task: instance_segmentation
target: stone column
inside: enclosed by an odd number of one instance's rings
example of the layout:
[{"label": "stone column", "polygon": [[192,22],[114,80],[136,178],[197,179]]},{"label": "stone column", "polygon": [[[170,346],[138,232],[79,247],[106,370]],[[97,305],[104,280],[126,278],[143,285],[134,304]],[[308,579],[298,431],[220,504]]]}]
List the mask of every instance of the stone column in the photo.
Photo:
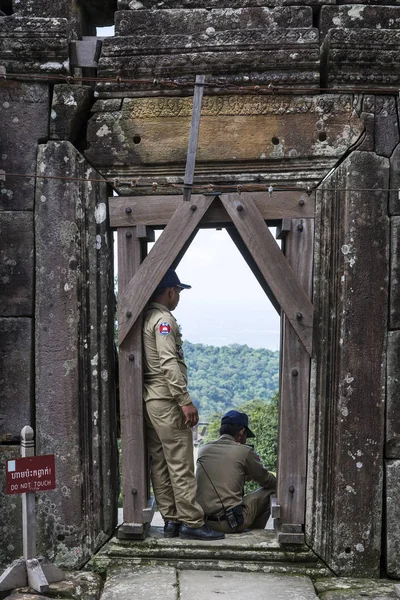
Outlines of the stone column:
[{"label": "stone column", "polygon": [[386,527],[387,534],[386,547],[387,572],[392,577],[400,578],[400,509],[399,505],[400,481],[400,381],[400,241],[400,198],[399,194],[400,182],[400,143],[395,149],[390,160],[390,193],[389,210],[391,226],[391,235],[390,254],[391,258],[390,271],[390,290],[389,321],[387,367],[387,412],[385,453],[386,459]]},{"label": "stone column", "polygon": [[353,152],[322,185],[317,195],[315,277],[314,281],[315,341],[311,391],[309,485],[307,503],[307,538],[311,546],[337,575],[379,577],[381,552],[381,533],[383,510],[383,458],[385,411],[385,361],[387,330],[389,221],[387,215],[389,160],[370,152]]},{"label": "stone column", "polygon": [[[71,181],[44,178],[38,180],[36,196],[36,347],[36,424],[38,453],[54,453],[56,457],[57,490],[40,495],[38,504],[39,542],[50,559],[67,568],[79,568],[112,533],[116,523],[116,505],[118,469],[117,456],[114,363],[114,319],[115,315],[111,233],[108,227],[107,186],[105,182]],[[102,180],[100,176],[69,142],[48,142],[39,147],[37,173],[43,175]]]}]

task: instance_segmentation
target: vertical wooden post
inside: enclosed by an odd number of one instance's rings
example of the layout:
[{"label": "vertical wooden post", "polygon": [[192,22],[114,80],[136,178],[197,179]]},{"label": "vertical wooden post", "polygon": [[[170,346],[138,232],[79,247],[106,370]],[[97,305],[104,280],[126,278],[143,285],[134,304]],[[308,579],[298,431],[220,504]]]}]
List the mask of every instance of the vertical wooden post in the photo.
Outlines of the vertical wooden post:
[{"label": "vertical wooden post", "polygon": [[[278,540],[283,543],[300,542],[304,540],[303,527],[305,520],[305,507],[309,402],[310,357],[285,315],[283,315],[282,349],[281,362],[280,419],[278,454],[278,483],[277,496],[280,507],[280,518],[278,522]],[[284,250],[286,258],[298,282],[311,300],[312,293],[314,219],[294,219],[284,239]]]},{"label": "vertical wooden post", "polygon": [[[35,492],[22,494],[22,515],[23,537],[23,554],[25,561],[36,557],[36,526],[35,503]],[[28,457],[32,457],[35,455],[34,440],[34,430],[29,426],[25,426],[21,432],[21,455],[23,458]]]},{"label": "vertical wooden post", "polygon": [[[143,401],[142,340],[142,319],[140,315],[119,349],[120,413],[121,429],[122,465],[123,524],[118,531],[119,539],[140,538],[145,536],[147,526],[146,521],[151,520],[151,515],[147,514],[148,502],[147,461],[145,445]],[[118,292],[119,298],[126,286],[138,269],[144,256],[143,240],[137,236],[136,226],[118,229]]]}]

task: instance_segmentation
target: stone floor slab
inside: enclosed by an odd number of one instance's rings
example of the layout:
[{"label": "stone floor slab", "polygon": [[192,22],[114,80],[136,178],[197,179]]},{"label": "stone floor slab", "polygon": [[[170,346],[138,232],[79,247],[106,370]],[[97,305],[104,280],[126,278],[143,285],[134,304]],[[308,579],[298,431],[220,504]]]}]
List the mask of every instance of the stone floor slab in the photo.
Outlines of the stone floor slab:
[{"label": "stone floor slab", "polygon": [[219,600],[223,597],[232,600],[243,600],[248,597],[254,600],[317,600],[311,578],[303,576],[290,576],[273,574],[251,573],[225,573],[214,571],[203,572],[199,571],[184,571],[179,573],[180,600]]},{"label": "stone floor slab", "polygon": [[117,567],[110,570],[104,588],[101,600],[145,600],[177,600],[177,577],[175,568],[163,567],[141,567],[137,568],[130,566],[128,567]]}]

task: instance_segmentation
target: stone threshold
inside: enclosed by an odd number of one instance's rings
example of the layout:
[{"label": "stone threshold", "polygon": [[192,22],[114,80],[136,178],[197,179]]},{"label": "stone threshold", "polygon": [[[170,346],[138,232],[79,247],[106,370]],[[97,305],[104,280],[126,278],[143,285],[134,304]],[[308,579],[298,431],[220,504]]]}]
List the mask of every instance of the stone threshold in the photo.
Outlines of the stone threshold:
[{"label": "stone threshold", "polygon": [[160,565],[173,567],[183,570],[220,570],[229,571],[300,574],[314,577],[328,577],[332,574],[326,566],[305,544],[292,546],[279,544],[274,533],[266,530],[251,531],[239,534],[227,534],[225,539],[212,542],[192,540],[181,540],[180,538],[164,539],[162,527],[151,527],[149,536],[144,540],[120,540],[114,537],[89,561],[86,568],[101,572],[108,569],[111,564],[130,564],[139,566],[152,565]]}]

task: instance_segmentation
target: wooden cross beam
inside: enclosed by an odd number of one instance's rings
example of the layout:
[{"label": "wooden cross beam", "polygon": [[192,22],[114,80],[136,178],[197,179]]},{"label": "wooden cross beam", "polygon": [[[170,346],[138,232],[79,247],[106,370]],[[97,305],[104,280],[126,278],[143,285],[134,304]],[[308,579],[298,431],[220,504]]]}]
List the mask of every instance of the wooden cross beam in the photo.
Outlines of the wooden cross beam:
[{"label": "wooden cross beam", "polygon": [[[154,227],[164,227],[168,222],[183,199],[181,195],[161,195],[157,196],[122,196],[109,198],[110,224],[113,228],[134,226],[144,224]],[[315,218],[315,191],[310,195],[300,191],[288,191],[286,192],[276,192],[271,195],[267,192],[242,192],[240,196],[244,205],[249,201],[254,202],[264,220],[272,221],[287,218]],[[214,202],[199,224],[208,227],[229,225],[233,222],[219,202]],[[201,195],[194,195],[198,199]]]},{"label": "wooden cross beam", "polygon": [[297,281],[285,257],[275,241],[254,201],[247,199],[245,205],[240,194],[221,195],[221,200],[231,219],[276,299],[279,303],[286,316],[302,342],[310,356],[312,353],[313,306],[307,295]]},{"label": "wooden cross beam", "polygon": [[121,345],[157,286],[180,252],[198,225],[202,217],[213,201],[213,197],[198,196],[192,198],[190,202],[181,202],[164,230],[152,249],[128,284],[118,300],[119,304],[119,344]]}]

